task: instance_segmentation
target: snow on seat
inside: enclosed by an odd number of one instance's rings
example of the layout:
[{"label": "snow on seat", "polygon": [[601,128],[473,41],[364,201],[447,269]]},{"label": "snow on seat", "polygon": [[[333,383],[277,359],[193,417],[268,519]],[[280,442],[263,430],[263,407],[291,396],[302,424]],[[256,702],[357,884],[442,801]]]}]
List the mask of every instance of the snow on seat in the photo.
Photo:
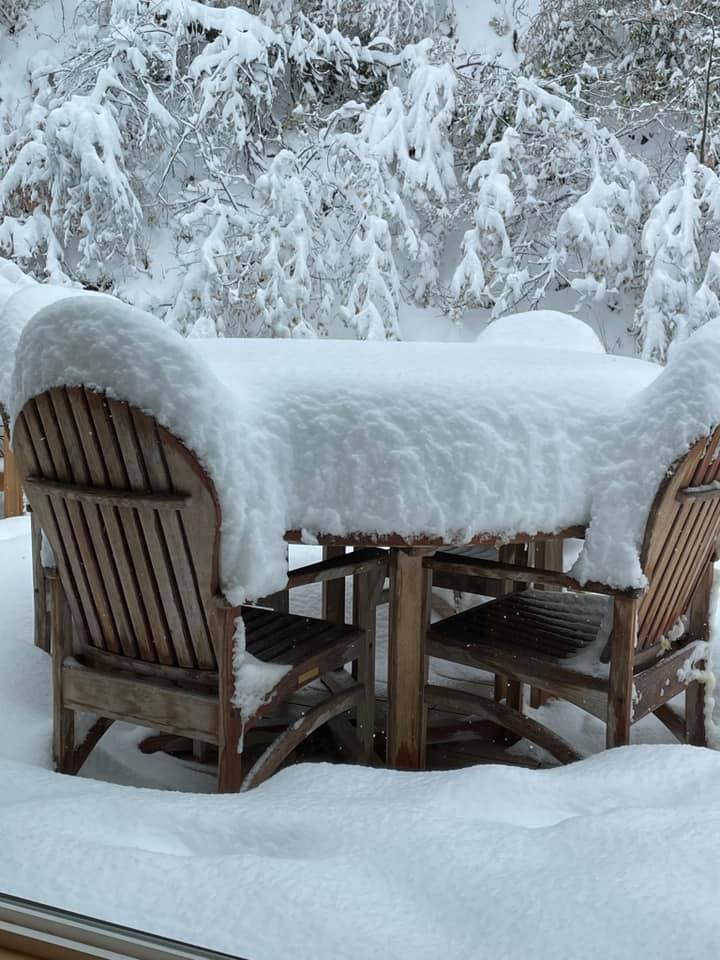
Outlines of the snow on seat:
[{"label": "snow on seat", "polygon": [[605,349],[592,328],[576,317],[555,310],[537,310],[509,315],[499,318],[488,324],[478,336],[476,341],[485,345],[532,346],[561,350],[572,350],[594,353],[604,353]]},{"label": "snow on seat", "polygon": [[720,323],[709,324],[673,352],[667,368],[601,353],[483,344],[273,340],[185,340],[152,316],[110,299],[80,297],[53,304],[37,313],[25,328],[18,347],[12,394],[15,415],[27,399],[53,386],[86,384],[132,403],[152,415],[195,452],[216,485],[222,508],[221,581],[231,603],[268,594],[285,586],[285,530],[335,534],[397,534],[406,538],[434,537],[459,545],[482,533],[507,539],[516,534],[551,533],[577,524],[590,525],[587,543],[574,569],[577,576],[623,588],[645,584],[638,557],[645,519],[660,478],[672,462],[720,419]]}]

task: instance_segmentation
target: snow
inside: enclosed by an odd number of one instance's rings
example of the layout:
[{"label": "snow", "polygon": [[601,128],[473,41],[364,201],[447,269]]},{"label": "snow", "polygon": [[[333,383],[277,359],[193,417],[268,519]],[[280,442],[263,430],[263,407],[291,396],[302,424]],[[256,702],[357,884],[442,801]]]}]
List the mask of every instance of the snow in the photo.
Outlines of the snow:
[{"label": "snow", "polygon": [[[270,693],[291,668],[282,664],[263,662],[247,651],[244,621],[240,616],[235,622],[235,633],[233,639],[233,665],[234,687],[232,702],[239,710],[243,720],[253,716],[261,705],[267,702]],[[242,752],[242,736],[238,744],[238,752]]]},{"label": "snow", "polygon": [[469,0],[453,0],[460,49],[479,59],[494,62],[507,69],[517,68],[521,58],[513,49],[512,31],[515,26],[509,11],[494,4]]},{"label": "snow", "polygon": [[612,930],[612,957],[715,958],[720,930],[715,864],[720,853],[720,758],[710,752],[678,747],[647,747],[622,749],[549,774],[493,766],[443,774],[410,775],[360,768],[308,765],[280,773],[261,789],[239,797],[199,797],[117,787],[63,777],[4,760],[0,812],[5,829],[0,884],[4,890],[241,955],[264,960],[294,955],[315,958],[432,957],[443,951],[459,958],[477,957],[479,944],[488,956],[524,956],[542,944],[543,956],[575,959],[581,941],[583,958],[607,957]]},{"label": "snow", "polygon": [[587,324],[575,317],[553,310],[537,310],[531,312],[508,315],[496,320],[484,328],[476,340],[484,345],[535,346],[563,351],[572,350],[594,353],[606,353],[598,336]]},{"label": "snow", "polygon": [[[11,396],[14,416],[29,397],[53,385],[86,383],[132,403],[152,414],[196,452],[215,483],[223,508],[221,579],[230,602],[268,594],[283,587],[285,574],[284,530],[297,529],[341,535],[353,532],[430,536],[461,544],[482,531],[507,538],[517,533],[553,532],[575,524],[589,524],[587,542],[572,570],[581,581],[598,580],[620,588],[646,584],[639,558],[645,520],[661,478],[677,457],[720,422],[720,321],[712,321],[671,350],[667,367],[604,354],[590,329],[570,317],[554,316],[539,325],[548,333],[538,338],[533,314],[506,318],[472,344],[275,340],[184,340],[153,317],[108,298],[81,296],[50,305],[35,315],[21,335]],[[571,347],[558,348],[561,336]]]},{"label": "snow", "polygon": [[720,422],[720,321],[715,320],[708,323],[683,342],[674,344],[662,373],[643,391],[635,397],[632,410],[608,431],[603,441],[604,457],[598,464],[593,481],[591,518],[586,538],[586,545],[571,571],[582,581],[599,579],[613,586],[643,586],[646,581],[640,566],[639,555],[646,519],[652,500],[667,469],[698,439],[709,434]]},{"label": "snow", "polygon": [[[623,462],[634,455],[623,439],[647,387],[661,371],[656,365],[597,353],[474,344],[389,343],[280,340],[185,340],[149,315],[109,299],[77,297],[44,308],[28,323],[19,342],[12,396],[15,415],[27,398],[55,384],[92,384],[151,413],[196,452],[217,487],[223,508],[221,579],[231,603],[281,589],[285,576],[284,530],[295,528],[341,535],[353,531],[436,536],[462,543],[483,530],[507,537],[517,532],[550,532],[592,519],[605,491],[596,478],[617,467],[618,443]],[[593,549],[602,561],[608,551],[607,541],[617,538],[630,559],[635,546],[611,515],[604,526],[593,525]],[[624,556],[622,568],[585,561],[595,575],[637,582],[638,575]],[[678,422],[657,424],[675,437],[686,418]],[[656,460],[645,468],[647,476],[670,463]]]},{"label": "snow", "polygon": [[[562,769],[540,772],[493,765],[454,772],[411,774],[357,767],[310,764],[289,768],[249,794],[219,796],[186,792],[214,789],[214,770],[164,755],[143,756],[136,744],[148,732],[116,723],[96,747],[78,779],[51,773],[50,658],[32,645],[32,591],[29,519],[0,521],[0,581],[3,591],[3,630],[0,634],[0,724],[13,734],[0,740],[0,891],[258,960],[285,960],[289,955],[324,960],[361,960],[372,955],[393,960],[436,957],[441,950],[463,960],[483,955],[513,958],[538,953],[559,960],[630,958],[715,960],[720,942],[720,907],[716,877],[720,845],[720,755],[711,751],[656,743],[612,751]],[[567,735],[570,726],[588,751],[603,749],[604,724],[559,701],[542,707],[542,718]],[[633,735],[656,741],[669,735],[658,721],[648,717],[633,728]],[[317,611],[319,587],[299,592],[302,609]],[[293,548],[292,565],[315,560],[316,547]],[[381,628],[378,668],[384,672],[384,632]]]},{"label": "snow", "polygon": [[[7,411],[11,406],[11,385],[15,356],[15,351],[23,329],[30,318],[43,307],[68,297],[78,295],[78,290],[72,287],[53,284],[38,284],[21,273],[22,280],[18,278],[6,287],[2,286],[2,273],[0,273],[0,316],[3,349],[0,353],[0,403]],[[85,296],[103,296],[99,294],[86,293]]]}]

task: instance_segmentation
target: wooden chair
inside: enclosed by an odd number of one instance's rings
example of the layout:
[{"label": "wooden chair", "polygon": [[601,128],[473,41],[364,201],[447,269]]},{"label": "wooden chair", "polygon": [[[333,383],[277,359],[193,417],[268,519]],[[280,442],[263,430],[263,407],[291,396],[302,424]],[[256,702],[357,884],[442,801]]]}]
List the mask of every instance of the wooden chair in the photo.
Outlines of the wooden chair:
[{"label": "wooden chair", "polygon": [[10,436],[8,419],[2,406],[0,406],[0,448],[2,459],[2,469],[0,473],[0,488],[3,492],[4,500],[3,516],[7,518],[21,515],[23,511],[23,495],[13,451],[8,441]]},{"label": "wooden chair", "polygon": [[[468,596],[479,595],[485,598],[500,598],[511,592],[526,589],[528,584],[510,580],[466,574],[462,565],[470,558],[481,561],[494,560],[521,566],[529,566],[561,571],[563,567],[563,539],[547,541],[538,541],[527,544],[508,544],[498,548],[483,546],[463,546],[444,549],[441,556],[446,560],[461,557],[461,565],[455,565],[452,572],[441,569],[433,571],[431,608],[433,613],[446,617],[460,612],[460,608],[467,605]],[[453,723],[449,713],[435,710],[428,718],[427,744],[461,741],[466,739],[469,728],[468,719],[459,719]],[[493,699],[497,702],[505,701],[509,706],[521,711],[525,695],[525,684],[496,672],[484,685],[491,686]],[[495,738],[509,747],[521,737],[495,725]],[[530,687],[530,705],[539,707],[549,696],[537,688]],[[436,588],[453,592],[454,598],[452,608],[438,593]],[[489,735],[493,728],[488,720],[477,723],[477,729]],[[435,663],[435,672],[442,672],[442,665]],[[498,753],[492,745],[490,754]],[[545,584],[544,589],[557,589]]]},{"label": "wooden chair", "polygon": [[[328,721],[343,729],[358,759],[369,760],[373,749],[374,687],[374,607],[385,575],[384,552],[370,549],[292,572],[288,587],[354,575],[361,604],[355,625],[341,625],[249,606],[233,607],[222,597],[218,577],[221,511],[214,487],[194,455],[156,421],[129,405],[80,387],[52,389],[29,400],[16,421],[13,442],[28,498],[54,552],[58,572],[52,582],[52,635],[55,757],[58,771],[75,773],[112,720],[121,719],[218,747],[220,791],[252,787],[270,776],[306,736]],[[242,736],[292,693],[318,679],[325,680],[332,693],[281,733],[244,776],[238,746]],[[244,619],[247,651],[265,662],[290,666],[252,717],[242,718],[234,704],[233,641],[238,616]],[[75,743],[75,712],[93,713],[99,719],[82,743]],[[355,727],[341,717],[351,710],[356,717]],[[342,669],[353,662],[356,680]]]},{"label": "wooden chair", "polygon": [[[697,662],[690,678],[682,668],[699,656],[695,642],[708,639],[709,600],[717,538],[720,533],[720,463],[717,457],[720,429],[697,443],[671,467],[656,494],[646,526],[640,561],[649,583],[645,591],[619,591],[598,583],[581,586],[568,575],[555,571],[437,554],[426,561],[428,568],[445,574],[510,579],[534,587],[521,592],[515,592],[430,626],[426,652],[434,657],[483,669],[523,682],[574,704],[607,723],[607,747],[628,744],[631,724],[652,712],[680,739],[699,745],[705,744],[704,685],[698,678],[704,664]],[[522,712],[521,706],[499,703],[463,692],[429,684],[426,689],[426,704],[493,721],[544,748],[560,763],[580,757],[570,744]],[[685,689],[686,711],[684,719],[667,703]],[[551,593],[536,588],[549,584],[557,589]]]}]

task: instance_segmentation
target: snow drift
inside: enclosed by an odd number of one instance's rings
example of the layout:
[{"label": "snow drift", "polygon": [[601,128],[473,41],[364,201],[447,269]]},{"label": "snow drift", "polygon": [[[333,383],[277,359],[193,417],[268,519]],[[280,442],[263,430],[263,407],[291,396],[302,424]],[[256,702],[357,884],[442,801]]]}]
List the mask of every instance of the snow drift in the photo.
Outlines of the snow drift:
[{"label": "snow drift", "polygon": [[593,352],[488,344],[377,343],[277,341],[187,341],[149,315],[110,299],[81,296],[47,306],[33,317],[20,338],[11,393],[15,416],[29,397],[57,384],[87,384],[131,402],[154,416],[194,450],[216,484],[223,508],[221,579],[231,601],[264,594],[283,586],[285,573],[284,530],[395,532],[407,537],[429,535],[460,543],[483,530],[500,534],[551,532],[576,523],[591,524],[587,544],[574,569],[578,576],[628,587],[644,583],[638,556],[645,516],[663,472],[690,443],[720,420],[720,324],[711,323],[674,351],[667,368]]}]

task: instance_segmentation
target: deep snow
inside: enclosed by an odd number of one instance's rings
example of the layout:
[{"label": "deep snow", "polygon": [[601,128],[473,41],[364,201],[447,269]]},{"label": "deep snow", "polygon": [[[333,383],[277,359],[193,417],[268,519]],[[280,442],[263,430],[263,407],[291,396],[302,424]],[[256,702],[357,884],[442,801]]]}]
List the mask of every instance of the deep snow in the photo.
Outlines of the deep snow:
[{"label": "deep snow", "polygon": [[596,580],[622,589],[646,584],[639,557],[647,515],[660,482],[677,457],[720,422],[720,321],[711,321],[670,351],[667,367],[605,354],[595,334],[577,319],[549,314],[546,335],[533,328],[532,314],[505,318],[471,344],[309,340],[185,340],[152,316],[107,297],[81,295],[46,306],[31,318],[20,335],[10,392],[13,417],[30,397],[57,384],[95,386],[150,413],[195,451],[215,483],[222,506],[221,581],[231,603],[268,594],[285,586],[285,530],[337,534],[381,532],[463,543],[482,532],[508,539],[518,533],[550,533],[577,524],[588,525],[588,536],[572,572],[582,582]]},{"label": "deep snow", "polygon": [[[714,379],[694,354],[715,355],[711,336],[698,352],[690,340],[675,369],[604,354],[593,333],[578,320],[564,318],[569,344],[565,349],[527,337],[528,318],[520,318],[519,340],[510,345],[487,335],[474,344],[273,340],[185,340],[148,314],[113,300],[80,296],[54,303],[35,314],[21,334],[10,394],[14,416],[29,397],[59,384],[96,386],[151,413],[196,452],[217,487],[223,510],[221,578],[230,601],[266,595],[284,586],[286,529],[337,534],[378,531],[406,536],[436,536],[459,544],[484,531],[507,537],[517,533],[550,532],[592,520],[590,548],[581,559],[583,576],[625,587],[643,582],[637,559],[644,519],[660,477],[689,438],[698,437],[720,405],[713,393]],[[633,522],[617,524],[612,509],[597,521],[595,502],[602,503],[598,479],[628,463],[638,468],[633,478]],[[693,377],[701,372],[707,381],[695,404],[684,410],[682,390],[697,390]],[[648,430],[670,401],[674,403],[671,418]]]},{"label": "deep snow", "polygon": [[[99,744],[79,779],[50,773],[50,661],[33,645],[28,518],[0,521],[0,575],[3,628],[0,634],[0,718],[5,734],[0,741],[0,890],[259,960],[285,960],[289,955],[316,960],[420,960],[445,955],[464,960],[486,957],[521,960],[530,955],[557,960],[715,960],[720,949],[720,904],[716,874],[720,851],[720,755],[711,751],[670,745],[638,746],[602,754],[567,768],[541,772],[495,766],[440,773],[410,774],[364,768],[310,764],[289,768],[249,795],[215,796],[147,789],[148,785],[187,790],[213,790],[212,773],[163,755],[144,756],[136,750],[140,730],[117,723]],[[602,749],[602,724],[563,703],[543,707],[544,716],[592,750]],[[641,721],[632,736],[651,741],[668,736],[656,721]],[[301,590],[299,610],[316,608],[318,592]],[[292,563],[313,560],[313,548],[300,548]],[[378,667],[384,672],[382,629]]]},{"label": "deep snow", "polygon": [[9,891],[259,960],[368,958],[516,958],[664,960],[715,960],[720,942],[720,906],[716,876],[720,847],[720,757],[710,751],[677,747],[627,747],[561,770],[541,772],[493,766],[439,774],[406,774],[360,768],[308,764],[280,773],[259,790],[245,795],[204,797],[143,791],[64,777],[4,761],[0,813],[4,829],[0,887]]}]

